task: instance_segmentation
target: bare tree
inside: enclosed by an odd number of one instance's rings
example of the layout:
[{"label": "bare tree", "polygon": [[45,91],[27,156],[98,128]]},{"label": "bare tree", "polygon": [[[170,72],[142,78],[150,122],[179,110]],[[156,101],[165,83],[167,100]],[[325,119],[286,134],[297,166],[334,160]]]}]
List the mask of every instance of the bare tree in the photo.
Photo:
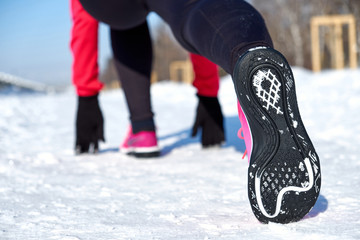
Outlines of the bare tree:
[{"label": "bare tree", "polygon": [[104,83],[106,86],[110,88],[115,85],[114,82],[118,82],[119,81],[119,77],[115,68],[114,61],[113,57],[111,57],[107,59],[106,66],[104,70],[104,71],[101,72],[100,77],[100,81]]},{"label": "bare tree", "polygon": [[[312,16],[335,14],[353,14],[357,20],[357,32],[360,32],[360,0],[274,0],[265,1],[261,0],[252,0],[253,3],[258,10],[263,14],[274,43],[275,47],[281,51],[287,58],[291,64],[309,68],[311,67],[311,51],[310,20]],[[357,45],[360,46],[360,37],[358,34],[357,39]],[[325,43],[323,45],[323,51],[326,52],[327,47]],[[327,29],[323,29],[321,33],[326,34]]]},{"label": "bare tree", "polygon": [[156,72],[159,80],[169,80],[169,66],[171,62],[181,60],[186,60],[188,57],[188,53],[177,43],[168,26],[164,23],[159,23],[154,30],[153,38],[154,46],[154,61],[153,68]]}]

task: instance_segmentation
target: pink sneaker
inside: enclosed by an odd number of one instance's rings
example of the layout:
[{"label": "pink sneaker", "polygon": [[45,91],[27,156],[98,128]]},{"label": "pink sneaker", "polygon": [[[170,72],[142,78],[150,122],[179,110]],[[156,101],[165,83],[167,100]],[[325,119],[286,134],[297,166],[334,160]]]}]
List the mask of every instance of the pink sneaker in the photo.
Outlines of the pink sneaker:
[{"label": "pink sneaker", "polygon": [[135,134],[133,134],[132,130],[131,126],[126,137],[124,141],[121,145],[120,148],[120,152],[137,157],[142,158],[152,157],[156,157],[160,155],[160,148],[158,147],[156,135],[155,131],[142,131]]},{"label": "pink sneaker", "polygon": [[239,102],[237,103],[238,109],[239,117],[241,125],[241,129],[239,129],[238,134],[238,136],[239,138],[244,140],[245,142],[246,149],[242,158],[244,159],[244,158],[247,154],[248,158],[248,163],[250,163],[250,159],[252,148],[252,141],[251,132],[249,127],[248,122]]}]

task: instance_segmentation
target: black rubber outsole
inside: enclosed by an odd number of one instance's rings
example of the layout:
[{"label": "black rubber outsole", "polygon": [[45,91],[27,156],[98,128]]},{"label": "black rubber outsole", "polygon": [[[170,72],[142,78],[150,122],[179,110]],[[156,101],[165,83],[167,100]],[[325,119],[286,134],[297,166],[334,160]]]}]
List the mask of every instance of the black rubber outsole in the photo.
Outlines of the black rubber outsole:
[{"label": "black rubber outsole", "polygon": [[140,152],[142,153],[136,152],[131,152],[127,153],[127,155],[136,157],[137,158],[143,159],[150,158],[155,158],[160,156],[161,154],[161,152],[160,151],[157,151],[153,152]]},{"label": "black rubber outsole", "polygon": [[250,157],[250,163],[248,171],[248,195],[253,212],[259,221],[266,223],[270,222],[285,223],[294,222],[303,218],[315,204],[319,194],[321,182],[319,159],[302,122],[298,108],[296,98],[294,78],[288,63],[280,53],[272,49],[259,48],[246,53],[239,59],[235,67],[233,78],[237,97],[248,121],[252,137],[252,151]]}]

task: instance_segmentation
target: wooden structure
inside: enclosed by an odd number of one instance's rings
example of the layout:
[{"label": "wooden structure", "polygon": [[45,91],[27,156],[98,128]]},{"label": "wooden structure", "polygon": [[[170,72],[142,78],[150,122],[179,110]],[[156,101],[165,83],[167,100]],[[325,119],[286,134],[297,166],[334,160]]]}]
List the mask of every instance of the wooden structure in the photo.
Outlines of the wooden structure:
[{"label": "wooden structure", "polygon": [[[192,64],[189,60],[185,61],[175,61],[170,64],[170,79],[173,81],[181,81],[190,84],[192,83],[194,76]],[[179,78],[179,77],[179,72],[181,76],[181,78]]]},{"label": "wooden structure", "polygon": [[317,72],[321,70],[320,46],[319,33],[319,29],[322,25],[330,28],[330,34],[331,44],[330,48],[331,54],[334,58],[332,64],[334,68],[339,69],[344,68],[345,62],[344,54],[343,29],[343,25],[348,25],[349,55],[349,64],[351,68],[357,68],[357,60],[356,37],[356,30],[355,17],[352,15],[331,15],[329,16],[316,16],[311,19],[311,33],[312,55],[312,63],[313,71]]}]

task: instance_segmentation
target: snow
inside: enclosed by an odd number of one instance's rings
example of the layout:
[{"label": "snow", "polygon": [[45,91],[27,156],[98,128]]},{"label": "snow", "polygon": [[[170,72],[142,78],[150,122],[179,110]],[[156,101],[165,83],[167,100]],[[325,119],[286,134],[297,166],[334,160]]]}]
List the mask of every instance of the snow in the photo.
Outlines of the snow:
[{"label": "snow", "polygon": [[102,150],[98,155],[75,156],[73,152],[76,98],[73,90],[50,94],[0,94],[0,239],[62,239],[66,240],[89,239],[287,239],[360,239],[360,151],[359,147],[360,137],[359,115],[360,101],[360,70],[325,71],[320,73],[314,73],[298,68],[294,69],[299,104],[304,122],[320,157],[322,165],[322,185],[321,194],[313,210],[300,222],[285,225],[259,223],[253,215],[247,197],[247,159],[241,160],[245,147],[244,142],[236,137],[240,124],[237,116],[236,99],[230,78],[226,77],[221,81],[220,99],[225,116],[227,141],[224,147],[202,150],[198,137],[194,139],[189,137],[194,118],[196,102],[195,91],[190,85],[169,82],[154,84],[152,90],[153,104],[162,156],[154,159],[140,160],[120,154],[118,147],[126,133],[128,125],[128,115],[122,90],[102,92],[100,99],[105,119],[106,143],[100,145]]}]

